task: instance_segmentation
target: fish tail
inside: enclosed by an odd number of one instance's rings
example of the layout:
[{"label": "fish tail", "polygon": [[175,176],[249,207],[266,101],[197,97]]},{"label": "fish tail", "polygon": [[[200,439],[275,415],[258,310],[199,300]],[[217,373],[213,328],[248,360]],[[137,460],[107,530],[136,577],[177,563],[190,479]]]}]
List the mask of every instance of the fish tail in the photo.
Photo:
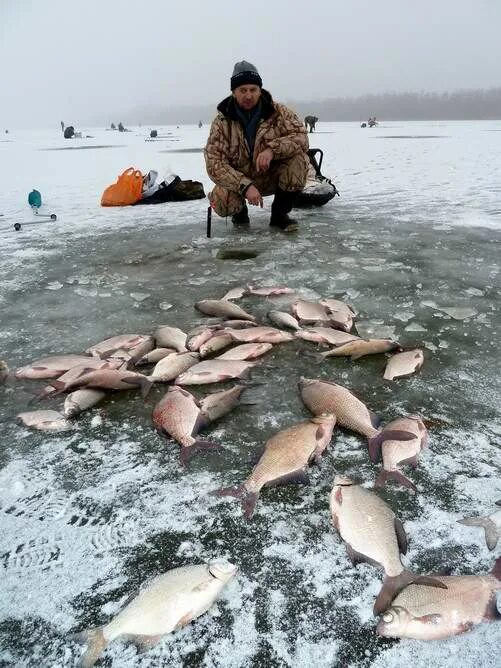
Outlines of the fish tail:
[{"label": "fish tail", "polygon": [[501,581],[501,557],[498,557],[495,562],[493,569],[492,568],[491,574],[499,581]]},{"label": "fish tail", "polygon": [[403,589],[412,583],[421,585],[447,589],[446,585],[436,578],[428,576],[420,576],[409,571],[403,570],[398,576],[385,576],[382,587],[375,601],[373,611],[375,616],[382,614],[390,607],[392,602]]},{"label": "fish tail", "polygon": [[233,486],[216,490],[210,494],[217,496],[232,496],[240,499],[246,519],[250,519],[253,515],[258,498],[258,493],[250,492],[243,484],[238,486]]},{"label": "fish tail", "polygon": [[381,449],[385,436],[381,430],[380,432],[371,437],[368,438],[368,446],[369,456],[372,463],[376,463],[380,461],[381,455]]},{"label": "fish tail", "polygon": [[77,664],[77,668],[91,668],[95,663],[104,650],[107,644],[103,632],[103,627],[94,628],[85,630],[79,633],[73,634],[70,638],[72,641],[80,644],[87,644],[87,649]]},{"label": "fish tail", "polygon": [[417,493],[417,488],[411,480],[404,475],[401,471],[397,470],[387,470],[383,469],[379,474],[375,482],[375,487],[380,488],[384,487],[385,483],[389,480],[393,480],[398,483],[410,489],[415,493]]},{"label": "fish tail", "polygon": [[144,380],[142,380],[141,385],[141,395],[144,400],[148,395],[154,383],[154,381],[145,376]]},{"label": "fish tail", "polygon": [[497,544],[499,537],[499,531],[495,523],[488,518],[476,517],[468,518],[470,517],[465,517],[457,522],[467,526],[476,526],[483,527],[485,532],[485,538],[487,546],[490,551],[494,550]]},{"label": "fish tail", "polygon": [[187,465],[193,456],[203,450],[223,450],[224,448],[218,443],[206,440],[197,439],[192,445],[188,446],[182,446],[180,456],[181,462],[183,466],[187,466]]}]

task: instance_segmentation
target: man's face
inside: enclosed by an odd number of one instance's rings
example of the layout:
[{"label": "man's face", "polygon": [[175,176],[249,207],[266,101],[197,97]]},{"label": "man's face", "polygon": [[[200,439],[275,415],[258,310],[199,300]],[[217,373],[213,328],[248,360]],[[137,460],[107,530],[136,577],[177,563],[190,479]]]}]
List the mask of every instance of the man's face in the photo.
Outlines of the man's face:
[{"label": "man's face", "polygon": [[246,84],[236,88],[233,92],[233,95],[238,105],[244,110],[248,111],[254,108],[258,102],[261,94],[261,88],[256,85]]}]

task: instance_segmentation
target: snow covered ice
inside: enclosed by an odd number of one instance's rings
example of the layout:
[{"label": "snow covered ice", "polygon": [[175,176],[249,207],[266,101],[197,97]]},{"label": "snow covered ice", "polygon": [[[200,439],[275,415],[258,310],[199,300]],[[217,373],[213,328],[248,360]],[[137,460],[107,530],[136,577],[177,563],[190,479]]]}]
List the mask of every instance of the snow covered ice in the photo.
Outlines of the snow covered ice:
[{"label": "snow covered ice", "polygon": [[[75,421],[75,430],[54,436],[15,425],[14,416],[27,408],[37,381],[19,381],[0,388],[1,447],[0,452],[0,664],[7,666],[73,666],[82,650],[68,640],[69,633],[107,622],[140,583],[171,568],[221,555],[239,566],[239,573],[210,612],[140,656],[133,647],[117,642],[107,649],[100,665],[196,667],[290,666],[295,668],[360,666],[479,667],[498,665],[500,624],[486,624],[463,636],[431,643],[378,639],[371,611],[383,574],[370,565],[352,566],[330,522],[328,499],[335,471],[372,485],[380,467],[371,465],[363,439],[338,429],[320,467],[311,469],[312,486],[264,489],[253,522],[245,522],[238,500],[212,498],[207,492],[245,479],[261,446],[273,433],[307,417],[296,387],[300,375],[331,379],[350,388],[387,422],[402,413],[418,413],[430,420],[430,443],[412,477],[420,491],[416,497],[390,484],[381,494],[404,523],[411,547],[403,563],[417,572],[486,573],[500,552],[489,554],[481,531],[455,523],[461,516],[488,515],[501,495],[499,443],[501,435],[499,367],[501,192],[501,122],[382,123],[378,128],[362,130],[358,124],[319,123],[309,142],[325,151],[323,173],[333,179],[342,195],[320,209],[294,212],[301,230],[290,239],[268,229],[270,198],[262,211],[251,208],[251,231],[235,232],[228,221],[212,216],[213,238],[205,238],[206,200],[112,209],[99,207],[101,192],[129,165],[202,181],[210,189],[201,152],[209,127],[156,128],[169,138],[148,142],[150,128],[134,128],[130,134],[88,128],[91,139],[63,140],[59,131],[11,132],[0,147],[2,257],[0,263],[0,356],[13,369],[39,357],[59,353],[78,353],[100,340],[122,333],[149,333],[164,323],[186,330],[207,320],[192,307],[196,300],[218,298],[237,285],[289,285],[303,298],[343,298],[354,307],[363,332],[371,336],[393,335],[405,347],[424,348],[426,364],[418,374],[389,384],[382,379],[385,356],[317,361],[302,352],[317,348],[304,340],[278,345],[252,374],[262,385],[248,392],[259,403],[240,407],[203,434],[225,445],[225,452],[200,455],[185,472],[179,465],[179,445],[160,437],[151,426],[151,411],[166,387],[155,387],[144,404],[137,392],[116,393]],[[271,308],[287,310],[293,295],[273,298],[245,297],[237,303],[263,321]],[[46,213],[56,213],[59,219],[13,230],[13,224],[35,220],[25,200],[33,187],[41,191]],[[255,248],[258,257],[242,261],[217,259],[218,249]],[[61,398],[42,406],[59,410]]]}]

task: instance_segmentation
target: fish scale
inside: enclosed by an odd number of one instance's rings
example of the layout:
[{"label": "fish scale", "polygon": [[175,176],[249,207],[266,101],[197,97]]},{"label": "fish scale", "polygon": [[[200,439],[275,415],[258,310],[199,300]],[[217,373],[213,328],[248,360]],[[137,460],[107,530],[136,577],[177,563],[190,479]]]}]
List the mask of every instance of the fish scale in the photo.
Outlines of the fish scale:
[{"label": "fish scale", "polygon": [[368,437],[374,436],[379,431],[372,425],[379,422],[379,418],[369,411],[365,405],[347,389],[340,385],[331,382],[302,378],[299,383],[300,392],[303,402],[310,411],[317,415],[324,413],[332,413],[336,415],[337,421],[340,425]]},{"label": "fish scale", "polygon": [[[320,425],[313,420],[309,420],[278,433],[267,442],[264,452],[252,473],[244,484],[248,491],[259,492],[262,487],[270,482],[286,475],[306,468],[312,456],[319,447],[319,442],[317,438],[317,433]],[[325,427],[325,433],[322,438],[320,446],[321,453],[325,449],[330,441],[336,420],[332,418]]]},{"label": "fish scale", "polygon": [[353,550],[378,563],[384,568],[386,575],[395,576],[401,573],[403,568],[400,558],[400,551],[395,530],[395,515],[389,506],[375,494],[357,485],[335,486],[331,494],[331,510],[336,519],[338,531],[345,542],[349,544]]}]

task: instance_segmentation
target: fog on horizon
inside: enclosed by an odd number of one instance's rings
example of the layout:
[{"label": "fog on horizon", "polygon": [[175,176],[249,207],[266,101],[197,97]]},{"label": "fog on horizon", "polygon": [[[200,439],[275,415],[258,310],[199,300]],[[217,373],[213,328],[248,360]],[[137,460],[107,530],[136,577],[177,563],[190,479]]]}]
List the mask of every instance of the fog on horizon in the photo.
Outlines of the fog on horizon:
[{"label": "fog on horizon", "polygon": [[141,4],[127,0],[41,1],[33,0],[0,0],[0,86],[3,94],[0,109],[0,128],[52,126],[63,120],[77,125],[116,122],[135,123],[134,110],[183,106],[216,105],[229,91],[229,81],[234,62],[245,58],[257,65],[265,85],[277,99],[303,101],[395,91],[446,91],[499,87],[501,4],[498,0],[423,0],[417,3],[383,0],[373,3],[363,0],[322,0],[294,5],[285,0],[256,0],[248,6],[224,0],[177,5],[159,0]]}]

